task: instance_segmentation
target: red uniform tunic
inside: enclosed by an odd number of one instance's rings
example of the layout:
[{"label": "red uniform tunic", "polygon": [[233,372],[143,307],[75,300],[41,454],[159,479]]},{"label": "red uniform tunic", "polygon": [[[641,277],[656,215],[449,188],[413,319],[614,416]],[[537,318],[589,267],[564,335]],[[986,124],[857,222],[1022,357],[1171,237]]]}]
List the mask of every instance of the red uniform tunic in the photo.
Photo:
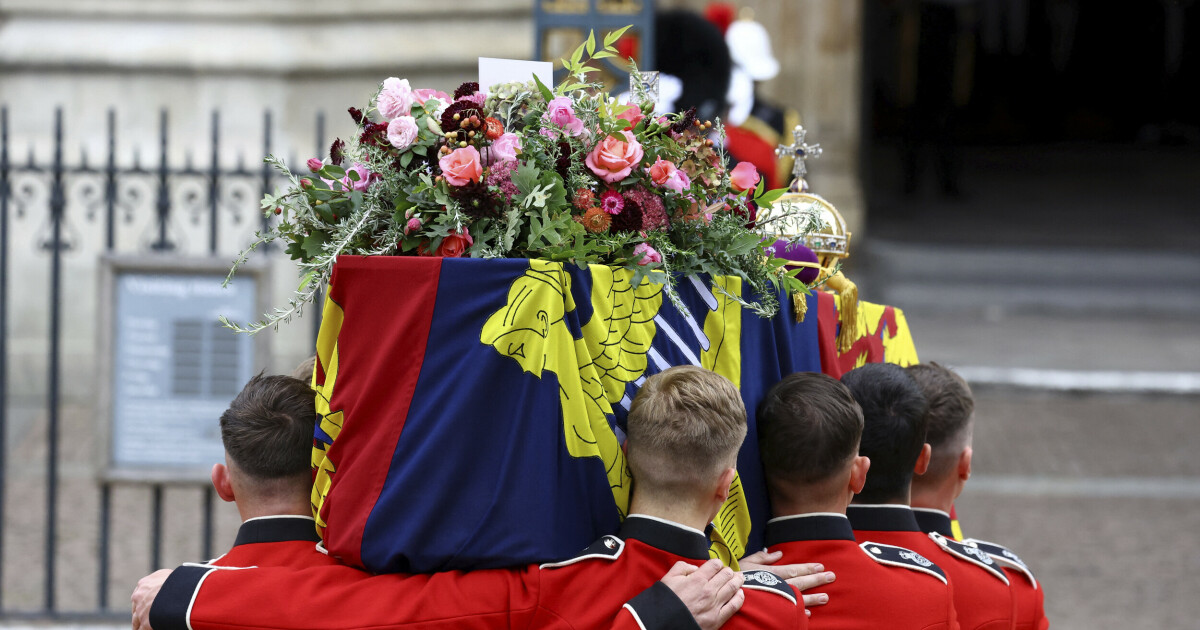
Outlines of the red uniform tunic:
[{"label": "red uniform tunic", "polygon": [[[709,543],[704,533],[650,517],[631,515],[618,536],[606,536],[575,558],[559,563],[515,569],[413,575],[393,574],[374,576],[345,566],[319,567],[300,570],[267,568],[223,571],[212,567],[186,566],[176,569],[164,584],[151,610],[151,626],[156,630],[258,630],[282,630],[422,628],[561,628],[565,629],[608,628],[636,629],[697,627],[686,607],[659,580],[678,560],[698,565],[707,560]],[[766,571],[746,574],[746,602],[726,627],[808,628],[802,601],[787,584]]]},{"label": "red uniform tunic", "polygon": [[281,515],[255,518],[245,521],[240,527],[233,547],[226,554],[208,563],[214,566],[227,567],[287,567],[299,569],[311,567],[338,565],[336,561],[318,549],[319,537],[316,532],[314,520],[310,517],[302,516]]},{"label": "red uniform tunic", "polygon": [[841,630],[887,628],[895,630],[952,630],[957,628],[951,592],[943,572],[929,560],[911,551],[892,562],[871,551],[874,542],[857,543],[849,521],[843,514],[813,513],[772,519],[768,522],[765,533],[768,549],[784,553],[778,564],[817,562],[836,575],[838,580],[820,589],[829,595],[829,603],[813,609],[809,624],[813,630]]},{"label": "red uniform tunic", "polygon": [[[967,540],[966,542],[984,551],[1001,565],[1009,581],[1016,607],[1015,630],[1044,630],[1049,627],[1044,611],[1044,594],[1032,573],[1016,555],[1002,546],[984,541]],[[926,533],[935,532],[953,539],[950,515],[939,510],[922,508],[912,508],[920,529]]]},{"label": "red uniform tunic", "polygon": [[945,572],[953,589],[954,605],[958,622],[963,630],[1005,630],[1013,628],[1014,604],[1007,577],[997,565],[981,552],[972,553],[959,550],[953,541],[936,542],[933,537],[942,538],[936,534],[928,535],[921,531],[911,508],[900,505],[851,505],[847,512],[857,540],[867,540],[909,548],[937,563]]}]

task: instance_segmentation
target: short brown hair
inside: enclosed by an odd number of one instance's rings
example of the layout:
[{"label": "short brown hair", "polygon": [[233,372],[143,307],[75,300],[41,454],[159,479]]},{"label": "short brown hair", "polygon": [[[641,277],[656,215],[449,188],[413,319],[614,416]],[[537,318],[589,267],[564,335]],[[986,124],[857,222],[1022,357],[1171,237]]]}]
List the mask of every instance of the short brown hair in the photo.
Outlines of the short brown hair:
[{"label": "short brown hair", "polygon": [[315,408],[315,393],[308,384],[293,377],[278,375],[265,376],[260,374],[251,378],[220,418],[222,440],[228,456],[238,469],[251,477],[261,480],[270,480],[301,476],[310,472],[310,457],[317,416]]},{"label": "short brown hair", "polygon": [[857,455],[864,424],[863,412],[847,387],[834,378],[818,373],[793,373],[785,377],[770,389],[760,406],[757,418],[757,430],[764,472],[769,480],[805,484],[816,484],[841,473],[845,466]]},{"label": "short brown hair", "polygon": [[724,469],[733,466],[747,431],[746,410],[738,390],[728,379],[704,368],[688,365],[673,367],[647,378],[632,402],[627,421],[627,455],[635,484],[640,488],[653,488],[661,491],[694,490],[708,483]]},{"label": "short brown hair", "polygon": [[938,478],[952,467],[958,456],[968,444],[971,434],[971,420],[974,409],[974,399],[968,384],[959,374],[935,362],[912,365],[906,370],[917,384],[929,403],[926,442],[931,445],[932,453],[929,469],[926,474],[931,478]]}]

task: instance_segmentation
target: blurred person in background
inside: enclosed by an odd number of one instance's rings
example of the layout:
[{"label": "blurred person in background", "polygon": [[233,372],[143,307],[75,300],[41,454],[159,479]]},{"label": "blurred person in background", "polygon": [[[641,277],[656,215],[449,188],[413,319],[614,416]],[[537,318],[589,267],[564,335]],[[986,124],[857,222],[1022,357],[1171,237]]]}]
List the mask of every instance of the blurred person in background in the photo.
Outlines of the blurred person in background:
[{"label": "blurred person in background", "polygon": [[927,158],[933,165],[940,192],[945,196],[953,198],[961,196],[960,169],[958,163],[958,117],[970,95],[977,0],[908,0],[902,3],[900,54],[901,100],[904,112],[902,148],[903,192],[912,196],[919,191],[923,161]]}]

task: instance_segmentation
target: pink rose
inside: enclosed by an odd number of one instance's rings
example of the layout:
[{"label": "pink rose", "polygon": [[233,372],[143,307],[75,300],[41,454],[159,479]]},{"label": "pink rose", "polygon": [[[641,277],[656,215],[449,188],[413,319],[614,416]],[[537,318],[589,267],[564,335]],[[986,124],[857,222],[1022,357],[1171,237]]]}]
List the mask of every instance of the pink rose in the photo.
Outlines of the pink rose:
[{"label": "pink rose", "polygon": [[677,169],[674,173],[671,174],[663,185],[665,188],[681,193],[692,185],[689,177],[685,171]]},{"label": "pink rose", "polygon": [[482,167],[479,154],[476,148],[472,146],[456,149],[450,153],[441,157],[439,163],[442,173],[449,184],[456,186],[462,186],[472,182],[479,182],[482,176]]},{"label": "pink rose", "polygon": [[464,227],[461,233],[453,233],[443,238],[435,253],[436,256],[449,257],[461,257],[473,243],[473,238],[470,236],[468,228]]},{"label": "pink rose", "polygon": [[392,146],[401,150],[405,150],[414,144],[418,136],[418,128],[415,120],[412,116],[404,115],[393,119],[389,123],[387,129],[387,137]]},{"label": "pink rose", "polygon": [[510,162],[515,161],[522,148],[522,141],[520,135],[513,133],[503,133],[500,137],[493,141],[488,150],[488,155],[489,165],[499,162]]},{"label": "pink rose", "polygon": [[419,88],[412,90],[413,94],[417,101],[423,103],[432,98],[436,98],[449,103],[451,99],[447,93],[439,90],[428,88]]},{"label": "pink rose", "polygon": [[323,164],[322,160],[315,158],[309,158],[306,163],[306,164],[310,171],[315,173],[323,168]]},{"label": "pink rose", "polygon": [[413,90],[413,94],[416,101],[426,107],[431,99],[436,102],[436,107],[433,112],[436,117],[440,117],[453,99],[447,94],[439,90],[424,88]]},{"label": "pink rose", "polygon": [[390,120],[403,115],[408,115],[414,102],[414,95],[407,79],[402,80],[394,77],[390,77],[384,81],[382,89],[377,99],[376,104],[381,114]]},{"label": "pink rose", "polygon": [[353,166],[347,171],[355,171],[358,175],[358,180],[356,181],[350,178],[348,173],[342,180],[344,185],[348,188],[358,191],[365,191],[376,176],[372,174],[366,166],[356,161]]},{"label": "pink rose", "polygon": [[657,185],[661,186],[665,184],[668,178],[677,171],[677,167],[671,162],[658,157],[655,162],[649,169],[649,173],[653,182]]},{"label": "pink rose", "polygon": [[571,99],[564,96],[552,99],[548,104],[544,119],[566,131],[571,136],[578,136],[583,134],[585,130],[583,121],[576,117]]},{"label": "pink rose", "polygon": [[637,125],[645,116],[638,105],[630,104],[627,109],[616,115],[617,118],[628,121],[627,129],[631,129]]},{"label": "pink rose", "polygon": [[[344,190],[350,190],[365,191],[373,181],[379,177],[377,174],[372,174],[367,166],[355,161],[352,166],[346,169],[347,174],[337,181],[341,184]],[[334,189],[334,180],[321,178],[328,188]],[[358,174],[358,181],[352,179],[348,173],[352,171]]]},{"label": "pink rose", "polygon": [[609,183],[620,181],[630,174],[632,168],[640,162],[644,155],[644,151],[631,132],[627,130],[621,132],[627,140],[618,140],[607,134],[592,150],[585,158],[585,164],[599,177]]},{"label": "pink rose", "polygon": [[730,178],[733,189],[739,192],[755,188],[760,181],[761,177],[756,168],[752,163],[743,161],[738,163],[730,173]]},{"label": "pink rose", "polygon": [[638,265],[646,265],[652,263],[661,263],[662,259],[661,254],[648,244],[644,243],[640,243],[633,249],[633,255],[636,256],[642,253],[642,257],[638,261]]},{"label": "pink rose", "polygon": [[658,158],[656,161],[648,170],[652,180],[657,185],[680,193],[691,186],[690,179],[685,172],[679,169],[671,162]]},{"label": "pink rose", "polygon": [[405,234],[409,234],[418,230],[422,227],[422,222],[420,218],[416,217],[412,217],[407,222],[405,230]]}]

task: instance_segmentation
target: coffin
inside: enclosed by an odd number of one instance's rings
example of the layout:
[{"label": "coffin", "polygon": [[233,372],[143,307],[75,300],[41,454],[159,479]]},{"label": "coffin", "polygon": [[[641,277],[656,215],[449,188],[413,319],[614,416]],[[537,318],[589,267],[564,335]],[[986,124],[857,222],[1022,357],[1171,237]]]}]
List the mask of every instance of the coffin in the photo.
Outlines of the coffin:
[{"label": "coffin", "polygon": [[832,295],[809,294],[807,316],[799,323],[787,298],[776,317],[764,320],[734,298],[743,295],[740,278],[678,277],[673,301],[662,284],[644,282],[633,288],[631,271],[603,266],[584,268],[539,260],[343,256],[337,260],[324,304],[313,381],[322,418],[313,443],[313,510],[329,553],[374,572],[421,572],[516,565],[560,559],[574,554],[602,535],[615,533],[628,505],[630,479],[620,447],[628,404],[647,375],[687,362],[714,370],[738,384],[749,413],[749,433],[739,455],[739,474],[728,502],[714,523],[712,554],[731,562],[760,547],[769,509],[758,454],[754,410],[770,385],[793,371],[824,371],[836,376],[862,362],[885,360],[906,365],[918,360],[901,310],[860,301],[860,340],[845,354],[836,353],[837,313]]}]

